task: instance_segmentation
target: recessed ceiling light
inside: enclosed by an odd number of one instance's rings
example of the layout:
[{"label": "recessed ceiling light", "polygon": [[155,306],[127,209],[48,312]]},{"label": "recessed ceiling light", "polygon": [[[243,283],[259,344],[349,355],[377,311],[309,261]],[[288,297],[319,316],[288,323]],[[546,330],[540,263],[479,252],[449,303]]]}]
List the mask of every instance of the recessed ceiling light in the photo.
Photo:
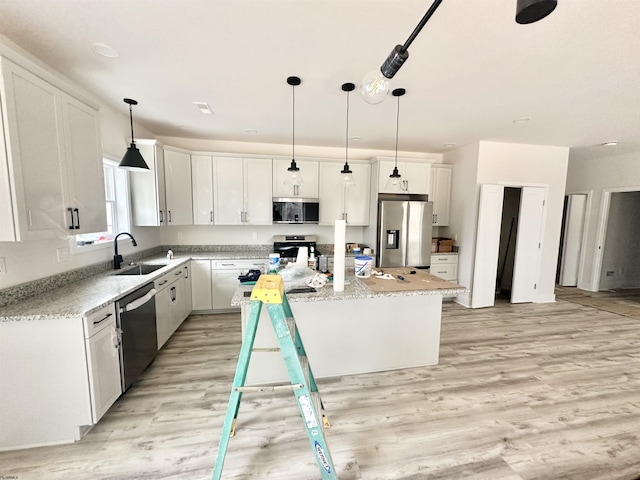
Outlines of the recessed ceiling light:
[{"label": "recessed ceiling light", "polygon": [[352,136],[348,138],[351,140],[357,141],[362,139],[362,137],[360,136]]},{"label": "recessed ceiling light", "polygon": [[118,51],[117,51],[112,47],[108,45],[101,43],[94,43],[92,46],[93,51],[97,54],[109,58],[117,58],[120,56]]},{"label": "recessed ceiling light", "polygon": [[601,146],[608,147],[617,146],[618,144],[618,142],[616,141],[609,141],[601,144]]},{"label": "recessed ceiling light", "polygon": [[456,143],[446,143],[442,145],[444,146],[442,147],[449,148],[456,146]]},{"label": "recessed ceiling light", "polygon": [[246,128],[245,133],[250,134],[257,134],[258,132],[258,130],[256,129],[247,129]]},{"label": "recessed ceiling light", "polygon": [[513,120],[513,123],[518,124],[529,122],[532,118],[528,116],[524,116]]},{"label": "recessed ceiling light", "polygon": [[212,110],[209,105],[205,102],[193,102],[194,106],[195,104],[201,113],[207,115],[212,115],[214,114]]}]

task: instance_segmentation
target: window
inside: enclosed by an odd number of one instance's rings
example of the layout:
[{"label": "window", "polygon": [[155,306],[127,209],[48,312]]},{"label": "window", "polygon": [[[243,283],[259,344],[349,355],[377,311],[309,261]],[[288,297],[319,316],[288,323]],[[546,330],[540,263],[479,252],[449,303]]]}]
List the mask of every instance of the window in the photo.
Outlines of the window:
[{"label": "window", "polygon": [[72,237],[72,251],[85,251],[99,246],[110,245],[112,240],[119,231],[128,231],[130,226],[129,217],[128,190],[128,178],[125,171],[117,168],[118,162],[105,158],[103,161],[103,167],[105,186],[105,194],[107,226],[107,230],[103,232],[81,234]]}]

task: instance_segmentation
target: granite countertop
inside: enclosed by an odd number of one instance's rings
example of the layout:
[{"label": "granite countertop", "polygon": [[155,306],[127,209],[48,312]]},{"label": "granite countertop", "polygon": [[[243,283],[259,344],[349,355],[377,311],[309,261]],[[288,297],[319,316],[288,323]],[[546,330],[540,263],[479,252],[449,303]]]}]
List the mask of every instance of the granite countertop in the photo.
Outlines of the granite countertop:
[{"label": "granite countertop", "polygon": [[156,255],[142,259],[139,263],[150,264],[168,264],[164,267],[147,275],[116,275],[118,271],[126,270],[129,265],[124,265],[122,270],[110,270],[28,298],[19,302],[0,307],[0,322],[12,321],[45,320],[55,318],[64,318],[84,316],[117,300],[160,277],[175,268],[184,264],[190,260],[208,259],[213,260],[238,259],[267,259],[263,253],[255,251],[242,252],[244,251],[215,252],[200,251],[192,253],[182,252],[176,253],[173,259],[168,261],[164,255]]},{"label": "granite countertop", "polygon": [[[289,303],[302,302],[314,302],[348,300],[353,300],[380,297],[397,297],[431,295],[456,295],[469,292],[468,288],[457,285],[457,288],[392,291],[378,292],[373,290],[351,272],[346,274],[346,282],[343,292],[334,292],[333,288],[333,284],[327,284],[323,287],[312,293],[298,293],[286,295]],[[234,294],[231,304],[235,306],[249,305],[251,301],[249,297],[245,297],[244,292],[251,291],[254,285],[239,285]]]}]

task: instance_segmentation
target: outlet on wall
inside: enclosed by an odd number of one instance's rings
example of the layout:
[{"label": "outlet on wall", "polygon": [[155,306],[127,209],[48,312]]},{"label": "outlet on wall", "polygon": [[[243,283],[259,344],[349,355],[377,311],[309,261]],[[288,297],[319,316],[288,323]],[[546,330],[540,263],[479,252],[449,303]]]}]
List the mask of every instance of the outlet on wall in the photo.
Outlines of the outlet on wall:
[{"label": "outlet on wall", "polygon": [[65,248],[58,248],[57,250],[57,254],[58,262],[64,262],[69,261],[70,257],[70,251],[68,247],[63,247]]},{"label": "outlet on wall", "polygon": [[0,274],[5,274],[7,273],[6,268],[5,257],[0,257]]}]

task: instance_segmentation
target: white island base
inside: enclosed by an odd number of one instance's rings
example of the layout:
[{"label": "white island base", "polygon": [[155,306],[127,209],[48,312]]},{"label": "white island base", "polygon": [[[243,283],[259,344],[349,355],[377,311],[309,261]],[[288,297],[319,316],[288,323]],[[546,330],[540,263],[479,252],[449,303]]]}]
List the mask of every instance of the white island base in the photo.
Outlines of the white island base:
[{"label": "white island base", "polygon": [[[379,296],[356,299],[337,299],[337,295],[330,299],[315,301],[296,301],[295,294],[287,296],[315,377],[319,378],[381,371],[413,367],[434,365],[438,364],[441,320],[442,294],[435,293],[428,295]],[[284,362],[280,352],[252,352],[246,384],[259,384],[285,382],[289,380]],[[267,307],[263,306],[254,348],[269,348],[278,346],[268,313]],[[242,303],[242,332],[244,337],[251,303]]]}]

